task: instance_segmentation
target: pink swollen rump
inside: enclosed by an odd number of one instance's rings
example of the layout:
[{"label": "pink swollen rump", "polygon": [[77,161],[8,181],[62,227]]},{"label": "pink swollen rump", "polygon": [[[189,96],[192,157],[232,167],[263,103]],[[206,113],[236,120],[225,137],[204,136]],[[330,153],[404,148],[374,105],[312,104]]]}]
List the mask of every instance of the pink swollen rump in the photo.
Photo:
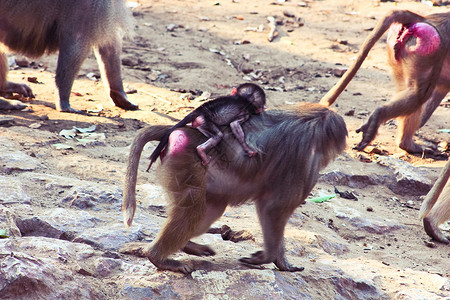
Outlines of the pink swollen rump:
[{"label": "pink swollen rump", "polygon": [[188,137],[183,130],[175,130],[170,134],[168,143],[169,147],[168,146],[169,151],[168,155],[170,156],[175,155],[178,153],[182,153],[186,152],[186,145],[187,147],[189,141]]},{"label": "pink swollen rump", "polygon": [[[438,50],[440,42],[440,38],[436,29],[432,26],[426,23],[415,23],[407,27],[395,22],[390,28],[388,35],[388,47],[393,48],[395,53],[395,57],[397,61],[401,58],[402,51],[405,50],[406,54],[416,54],[424,56],[432,54]],[[412,36],[416,39],[414,45],[404,47]]]}]

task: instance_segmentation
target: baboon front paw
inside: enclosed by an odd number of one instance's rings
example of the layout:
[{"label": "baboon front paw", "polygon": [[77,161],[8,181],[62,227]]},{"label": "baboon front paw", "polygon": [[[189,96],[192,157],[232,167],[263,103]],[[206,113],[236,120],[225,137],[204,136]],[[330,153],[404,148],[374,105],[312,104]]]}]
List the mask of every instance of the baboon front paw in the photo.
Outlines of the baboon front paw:
[{"label": "baboon front paw", "polygon": [[188,242],[187,245],[181,250],[184,252],[191,255],[202,256],[212,256],[216,254],[214,250],[213,250],[209,247],[205,245],[201,245],[193,242]]},{"label": "baboon front paw", "polygon": [[361,151],[365,149],[373,140],[375,137],[377,130],[377,128],[374,130],[373,126],[369,126],[369,123],[367,123],[362,126],[355,131],[358,133],[362,132],[363,136],[360,143],[355,147],[356,150]]},{"label": "baboon front paw", "polygon": [[363,151],[368,145],[368,143],[362,141],[354,148],[359,151]]},{"label": "baboon front paw", "polygon": [[33,94],[31,89],[28,85],[11,82],[7,82],[5,88],[1,90],[0,89],[0,94],[5,94],[16,93],[29,98],[35,98],[34,94]]}]

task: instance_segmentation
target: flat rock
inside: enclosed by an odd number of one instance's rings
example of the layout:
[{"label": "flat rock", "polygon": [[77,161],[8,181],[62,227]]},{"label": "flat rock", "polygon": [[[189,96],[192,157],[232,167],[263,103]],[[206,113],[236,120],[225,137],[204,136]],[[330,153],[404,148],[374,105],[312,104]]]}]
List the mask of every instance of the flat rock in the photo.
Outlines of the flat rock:
[{"label": "flat rock", "polygon": [[0,204],[2,203],[7,204],[5,203],[11,204],[15,203],[26,204],[31,204],[31,199],[28,194],[24,191],[23,186],[21,180],[15,177],[9,176],[4,176],[0,175]]},{"label": "flat rock", "polygon": [[9,139],[3,136],[0,136],[0,169],[8,173],[15,170],[26,171],[32,171],[36,169],[42,165],[37,159],[32,157],[21,151],[17,150],[18,146]]},{"label": "flat rock", "polygon": [[101,208],[98,207],[99,204],[108,204],[103,208],[116,209],[120,209],[122,201],[122,191],[119,187],[103,184],[96,184],[92,183],[90,184],[83,184],[83,186],[77,186],[72,188],[68,196],[64,198],[61,202],[67,204],[72,207],[76,207],[82,209],[87,209],[92,208],[97,210]]},{"label": "flat rock", "polygon": [[[415,196],[424,195],[432,188],[432,181],[428,178],[430,174],[426,169],[414,167],[410,163],[394,158],[386,156],[380,156],[377,161],[378,164],[368,163],[360,163],[352,162],[352,168],[344,161],[338,160],[325,170],[321,176],[320,181],[330,184],[347,186],[354,188],[362,189],[370,185],[384,185],[390,189],[395,193],[401,195],[408,195]],[[381,169],[379,165],[386,167]]]},{"label": "flat rock", "polygon": [[81,232],[94,227],[103,225],[104,222],[100,219],[85,211],[67,208],[55,208],[53,209],[45,210],[38,216],[43,220],[48,223],[55,228],[61,231],[66,232]]},{"label": "flat rock", "polygon": [[397,194],[403,195],[407,195],[418,196],[427,194],[431,188],[434,183],[428,178],[429,174],[425,169],[421,168],[415,167],[409,163],[398,159],[387,156],[381,156],[377,159],[377,163],[386,167],[392,170],[394,174],[393,180],[387,184],[390,189]]},{"label": "flat rock", "polygon": [[106,226],[101,226],[88,229],[76,235],[72,242],[77,242],[84,243],[98,247],[107,250],[118,250],[123,244],[134,241],[138,240],[142,240],[144,236],[140,226],[135,226],[131,227],[130,232],[127,232],[123,223],[119,223],[115,224],[111,224]]},{"label": "flat rock", "polygon": [[346,220],[353,226],[361,230],[366,231],[370,233],[382,234],[386,233],[391,232],[398,229],[404,228],[404,225],[400,224],[395,221],[387,219],[383,219],[364,214],[355,209],[349,207],[343,206],[337,203],[333,202],[327,203],[333,208],[338,218]]},{"label": "flat rock", "polygon": [[101,292],[96,292],[94,288],[80,275],[74,272],[77,268],[77,257],[78,253],[83,253],[89,246],[58,240],[39,237],[28,237],[30,238],[10,239],[0,240],[0,256],[1,260],[0,277],[0,294],[2,299],[82,299],[101,298]]}]

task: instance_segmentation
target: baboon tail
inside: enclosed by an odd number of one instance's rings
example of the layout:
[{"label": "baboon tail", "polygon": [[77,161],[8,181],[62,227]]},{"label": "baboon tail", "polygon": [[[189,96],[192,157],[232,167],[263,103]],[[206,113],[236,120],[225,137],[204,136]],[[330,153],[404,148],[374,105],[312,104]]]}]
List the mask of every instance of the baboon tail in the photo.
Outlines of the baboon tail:
[{"label": "baboon tail", "polygon": [[143,148],[147,142],[156,140],[158,141],[162,139],[171,127],[172,126],[151,126],[142,129],[138,132],[131,146],[128,162],[126,173],[122,207],[124,223],[127,228],[131,226],[134,216],[136,208],[136,185],[139,162]]}]

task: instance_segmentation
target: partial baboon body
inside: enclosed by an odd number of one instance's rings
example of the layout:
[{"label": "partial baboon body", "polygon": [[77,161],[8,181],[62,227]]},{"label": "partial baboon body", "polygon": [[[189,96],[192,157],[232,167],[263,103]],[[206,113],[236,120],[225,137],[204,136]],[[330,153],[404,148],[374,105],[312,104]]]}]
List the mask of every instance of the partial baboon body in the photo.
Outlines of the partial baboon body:
[{"label": "partial baboon body", "polygon": [[19,84],[7,81],[8,66],[6,60],[5,51],[10,51],[33,57],[38,57],[46,53],[51,53],[59,50],[58,62],[55,79],[58,93],[56,101],[56,108],[61,111],[68,112],[80,112],[70,107],[69,98],[73,82],[83,62],[93,48],[94,49],[105,83],[109,88],[110,96],[116,105],[125,109],[137,109],[137,106],[128,101],[124,91],[121,76],[121,65],[120,56],[122,35],[129,26],[129,13],[123,0],[42,0],[38,1],[18,0],[1,0],[0,5],[0,96],[15,93],[28,97],[34,96],[30,88],[24,84]]},{"label": "partial baboon body", "polygon": [[321,103],[328,106],[332,104],[351,80],[358,70],[373,46],[390,27],[387,45],[389,63],[392,67],[397,86],[397,91],[392,101],[377,108],[366,123],[356,131],[363,133],[362,141],[357,145],[357,150],[363,150],[376,136],[379,126],[386,121],[393,118],[399,118],[399,123],[398,143],[399,147],[409,152],[423,152],[422,147],[413,142],[413,136],[417,129],[425,124],[450,89],[450,12],[435,14],[424,17],[411,12],[402,10],[389,12],[377,25],[363,44],[357,58],[338,83],[322,98]]},{"label": "partial baboon body", "polygon": [[439,225],[450,219],[450,179],[449,181],[450,173],[450,159],[443,169],[438,179],[426,197],[422,204],[420,211],[419,216],[423,221],[425,232],[431,237],[438,241],[445,243],[450,243],[449,239],[439,230]]},{"label": "partial baboon body", "polygon": [[[271,111],[254,116],[243,125],[250,145],[261,154],[251,160],[244,156],[244,150],[236,139],[227,130],[222,141],[209,152],[213,158],[207,166],[203,165],[196,152],[196,146],[207,139],[199,132],[191,128],[176,129],[170,136],[167,151],[157,172],[169,196],[171,205],[167,222],[154,242],[145,252],[148,258],[160,269],[189,273],[193,268],[188,264],[168,258],[170,254],[180,250],[197,255],[213,255],[214,251],[208,247],[191,243],[190,239],[207,231],[212,223],[220,217],[228,205],[239,205],[250,200],[254,201],[263,231],[264,241],[264,250],[256,252],[252,257],[240,259],[242,262],[255,265],[273,263],[281,270],[294,271],[302,269],[291,266],[286,259],[283,243],[284,228],[293,211],[303,203],[315,184],[319,175],[319,171],[344,150],[347,132],[343,118],[319,104],[303,104],[292,110],[284,111]],[[149,141],[161,139],[170,128],[169,126],[153,126],[140,130],[131,147],[125,185],[123,202],[124,220],[126,227],[131,225],[136,207],[135,188],[140,155],[145,144]]]}]

